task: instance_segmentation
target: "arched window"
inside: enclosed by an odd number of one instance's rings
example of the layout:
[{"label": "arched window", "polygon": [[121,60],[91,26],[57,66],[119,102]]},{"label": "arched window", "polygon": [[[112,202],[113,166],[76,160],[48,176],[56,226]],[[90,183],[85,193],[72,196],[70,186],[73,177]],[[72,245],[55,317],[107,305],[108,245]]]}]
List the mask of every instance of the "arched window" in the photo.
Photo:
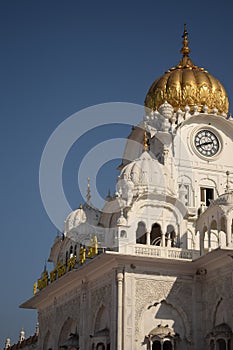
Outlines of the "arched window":
[{"label": "arched window", "polygon": [[75,244],[74,251],[74,256],[77,256],[77,244]]},{"label": "arched window", "polygon": [[138,224],[136,232],[136,243],[142,244],[146,244],[146,226],[144,222],[140,221],[139,223],[138,221]]},{"label": "arched window", "polygon": [[216,350],[227,350],[226,346],[226,342],[225,339],[218,339],[216,343]]},{"label": "arched window", "polygon": [[231,350],[231,343],[232,333],[231,329],[227,324],[223,323],[221,323],[214,327],[211,332],[207,335],[207,339],[209,339],[209,345],[208,349],[213,350]]},{"label": "arched window", "polygon": [[105,346],[104,343],[98,343],[96,347],[96,350],[105,350]]},{"label": "arched window", "polygon": [[152,350],[173,350],[173,344],[171,340],[167,339],[166,340],[160,339],[162,340],[154,340],[152,346]]},{"label": "arched window", "polygon": [[167,340],[165,340],[163,344],[163,350],[172,350],[173,349],[171,341]]},{"label": "arched window", "polygon": [[152,226],[150,234],[150,244],[160,246],[161,244],[161,240],[162,234],[161,227],[158,223],[154,223]]},{"label": "arched window", "polygon": [[121,238],[127,238],[127,234],[125,230],[121,230],[120,235]]},{"label": "arched window", "polygon": [[157,340],[156,339],[153,343],[152,348],[152,350],[162,350],[161,347],[161,342]]},{"label": "arched window", "polygon": [[174,330],[174,329],[169,327],[168,325],[164,326],[160,324],[150,332],[148,336],[146,336],[147,340],[147,350],[172,350],[176,349],[176,345],[179,340],[179,336]]}]

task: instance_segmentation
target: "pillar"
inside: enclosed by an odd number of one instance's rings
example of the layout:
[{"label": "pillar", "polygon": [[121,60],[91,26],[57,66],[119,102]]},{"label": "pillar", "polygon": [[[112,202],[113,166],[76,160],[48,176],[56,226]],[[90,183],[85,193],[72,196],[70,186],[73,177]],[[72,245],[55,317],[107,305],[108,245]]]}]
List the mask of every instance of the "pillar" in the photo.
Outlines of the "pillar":
[{"label": "pillar", "polygon": [[227,224],[226,227],[227,225],[226,232],[227,230],[226,234],[227,232],[226,237],[226,245],[229,246],[230,246],[231,242],[232,226],[232,219],[231,217],[227,217],[226,222]]},{"label": "pillar", "polygon": [[147,341],[148,339],[148,346],[150,347],[147,347],[147,349],[152,350],[152,347],[153,343],[151,337],[153,336],[149,335],[147,336],[146,337]]},{"label": "pillar", "polygon": [[149,245],[150,245],[150,232],[146,232],[146,244]]},{"label": "pillar", "polygon": [[117,322],[117,349],[119,350],[123,350],[123,280],[124,276],[122,272],[118,272],[117,275],[117,282],[118,296],[118,300],[117,315],[118,313]]},{"label": "pillar", "polygon": [[200,254],[203,255],[204,255],[204,234],[206,234],[202,231],[201,233],[200,231]]},{"label": "pillar", "polygon": [[165,239],[165,234],[167,230],[167,225],[165,224],[163,225],[161,225],[161,246],[164,247],[166,246]]},{"label": "pillar", "polygon": [[211,248],[211,228],[209,228],[208,231],[208,249],[210,252]]}]

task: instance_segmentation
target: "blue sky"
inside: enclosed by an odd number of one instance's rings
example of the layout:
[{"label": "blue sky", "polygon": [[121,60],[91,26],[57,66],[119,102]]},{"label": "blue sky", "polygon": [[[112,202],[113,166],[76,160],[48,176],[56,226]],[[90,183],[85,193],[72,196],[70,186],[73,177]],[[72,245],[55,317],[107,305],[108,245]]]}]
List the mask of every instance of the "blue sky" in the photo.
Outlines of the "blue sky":
[{"label": "blue sky", "polygon": [[[40,274],[57,232],[44,210],[39,191],[39,167],[41,155],[48,138],[57,126],[69,116],[86,107],[101,103],[118,101],[142,104],[147,91],[153,81],[171,67],[179,62],[183,25],[186,21],[190,40],[191,56],[195,64],[205,68],[223,83],[231,100],[233,93],[232,65],[233,49],[232,41],[233,35],[232,17],[233,7],[230,1],[167,1],[159,2],[154,0],[136,1],[66,1],[54,0],[46,1],[6,0],[0,2],[0,115],[1,121],[0,136],[1,150],[1,243],[0,248],[1,270],[0,309],[1,313],[0,344],[2,348],[7,336],[12,337],[12,343],[18,340],[19,332],[23,326],[28,336],[34,333],[36,321],[36,311],[18,309],[18,305],[32,296],[33,284]],[[117,136],[125,137],[130,131],[128,127],[119,126],[112,128],[103,127],[89,133],[73,146],[64,164],[64,189],[71,206],[76,208],[82,200],[76,180],[78,165],[87,149],[102,140]],[[97,186],[104,197],[109,186],[113,192],[116,174],[115,167],[120,162],[114,161],[101,169]]]}]

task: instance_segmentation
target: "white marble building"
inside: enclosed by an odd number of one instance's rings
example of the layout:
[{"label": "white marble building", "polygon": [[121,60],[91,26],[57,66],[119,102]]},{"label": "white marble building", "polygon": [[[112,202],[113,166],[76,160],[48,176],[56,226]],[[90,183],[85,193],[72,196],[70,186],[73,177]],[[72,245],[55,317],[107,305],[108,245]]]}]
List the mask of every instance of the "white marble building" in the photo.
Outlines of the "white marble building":
[{"label": "white marble building", "polygon": [[37,309],[40,327],[37,349],[44,350],[72,349],[89,350],[207,350],[228,350],[233,348],[233,184],[233,159],[232,155],[233,125],[232,118],[228,116],[228,97],[222,84],[205,70],[194,65],[189,56],[187,33],[185,28],[183,37],[182,58],[178,65],[172,68],[152,84],[145,101],[146,111],[144,120],[134,127],[128,139],[117,183],[117,193],[113,196],[108,195],[103,211],[92,207],[89,190],[86,203],[67,217],[63,237],[57,237],[52,247],[49,260],[54,263],[54,270],[49,273],[45,271],[38,282],[36,294],[21,307]]}]

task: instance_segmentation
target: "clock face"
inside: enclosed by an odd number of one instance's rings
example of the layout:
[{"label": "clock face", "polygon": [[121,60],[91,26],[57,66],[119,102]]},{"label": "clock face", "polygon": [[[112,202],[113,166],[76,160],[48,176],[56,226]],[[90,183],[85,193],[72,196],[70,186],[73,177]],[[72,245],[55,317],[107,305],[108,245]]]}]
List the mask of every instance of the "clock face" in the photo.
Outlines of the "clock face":
[{"label": "clock face", "polygon": [[206,130],[202,130],[198,131],[194,138],[195,147],[200,154],[206,157],[211,157],[217,154],[219,150],[220,146],[220,143],[217,137],[212,131]]}]

